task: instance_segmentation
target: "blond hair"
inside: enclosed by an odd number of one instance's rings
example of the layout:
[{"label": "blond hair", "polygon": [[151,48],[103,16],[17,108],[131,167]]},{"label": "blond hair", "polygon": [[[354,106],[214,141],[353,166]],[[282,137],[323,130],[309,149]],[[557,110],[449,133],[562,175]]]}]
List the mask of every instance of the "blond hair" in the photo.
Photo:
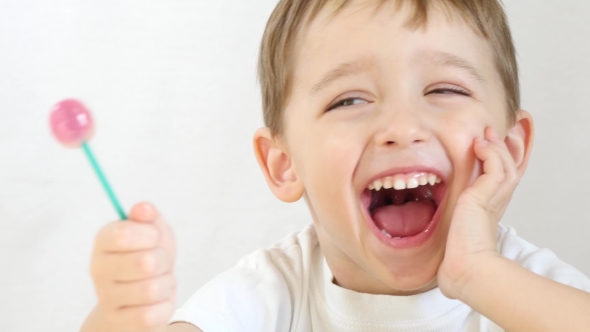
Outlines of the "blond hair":
[{"label": "blond hair", "polygon": [[[258,64],[258,77],[261,88],[264,123],[274,135],[282,131],[283,111],[288,101],[292,83],[292,71],[294,64],[294,49],[298,33],[306,22],[310,22],[327,3],[336,2],[335,14],[352,1],[349,0],[280,0],[269,18],[261,43]],[[412,4],[413,14],[407,24],[408,28],[426,27],[429,13],[433,6],[440,6],[448,14],[457,14],[477,32],[490,43],[495,63],[504,88],[509,122],[513,123],[520,108],[520,95],[518,69],[514,44],[501,0],[397,0],[397,9],[402,4],[408,3]],[[379,6],[391,0],[374,0]]]}]

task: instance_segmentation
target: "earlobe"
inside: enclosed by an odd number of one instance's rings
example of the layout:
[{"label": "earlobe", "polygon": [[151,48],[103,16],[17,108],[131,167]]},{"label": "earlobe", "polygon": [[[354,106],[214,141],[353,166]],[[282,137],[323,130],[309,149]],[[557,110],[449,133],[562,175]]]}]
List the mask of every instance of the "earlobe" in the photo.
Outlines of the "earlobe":
[{"label": "earlobe", "polygon": [[294,166],[290,157],[278,143],[278,138],[272,136],[269,128],[264,127],[257,130],[254,135],[253,142],[254,151],[259,165],[271,190],[276,197],[285,202],[294,202],[300,199],[304,193],[304,189],[301,181],[298,176]]},{"label": "earlobe", "polygon": [[532,116],[527,111],[521,110],[518,113],[514,126],[508,130],[505,139],[505,143],[516,164],[518,172],[522,177],[526,169],[533,145],[534,137],[534,124]]}]

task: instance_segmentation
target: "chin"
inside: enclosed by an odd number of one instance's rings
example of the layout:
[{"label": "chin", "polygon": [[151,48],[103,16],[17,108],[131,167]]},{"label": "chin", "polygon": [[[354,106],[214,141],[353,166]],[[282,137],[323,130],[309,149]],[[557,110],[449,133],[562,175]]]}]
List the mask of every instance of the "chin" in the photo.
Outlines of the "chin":
[{"label": "chin", "polygon": [[396,264],[388,264],[385,269],[381,270],[378,277],[391,290],[390,295],[411,295],[427,291],[437,286],[436,280],[438,269],[442,260],[436,259],[427,263],[419,265],[414,265],[410,267],[403,267]]}]

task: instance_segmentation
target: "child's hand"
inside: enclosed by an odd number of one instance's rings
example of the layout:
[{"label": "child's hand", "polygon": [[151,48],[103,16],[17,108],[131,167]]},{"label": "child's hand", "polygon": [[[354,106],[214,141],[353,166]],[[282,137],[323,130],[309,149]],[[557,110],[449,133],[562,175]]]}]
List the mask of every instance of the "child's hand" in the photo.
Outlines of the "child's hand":
[{"label": "child's hand", "polygon": [[146,202],[133,206],[127,221],[118,221],[108,224],[100,230],[96,238],[92,256],[91,271],[98,300],[97,305],[84,324],[81,331],[163,331],[174,310],[176,281],[173,272],[175,257],[175,241],[170,228],[155,208]]},{"label": "child's hand", "polygon": [[505,210],[520,179],[515,163],[505,144],[491,127],[485,129],[485,139],[476,139],[474,143],[474,151],[477,158],[483,162],[483,173],[459,196],[450,226],[446,247],[445,255],[438,272],[438,285],[445,296],[452,298],[462,299],[464,287],[468,284],[476,269],[485,265],[489,258],[498,257],[496,238],[498,223]]}]

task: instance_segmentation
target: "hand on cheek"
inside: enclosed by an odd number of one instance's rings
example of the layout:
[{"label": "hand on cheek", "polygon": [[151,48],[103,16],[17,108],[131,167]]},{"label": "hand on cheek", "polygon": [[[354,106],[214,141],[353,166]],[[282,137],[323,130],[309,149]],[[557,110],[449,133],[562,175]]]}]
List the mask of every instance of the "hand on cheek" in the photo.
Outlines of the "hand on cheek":
[{"label": "hand on cheek", "polygon": [[445,255],[438,272],[438,283],[441,290],[447,297],[460,299],[464,296],[463,292],[477,268],[485,267],[486,260],[498,255],[496,242],[497,226],[520,179],[515,163],[506,145],[492,128],[488,127],[485,131],[485,139],[478,138],[474,140],[474,154],[482,164],[483,173],[475,180],[473,184],[464,190],[458,198],[450,225],[446,248]]}]

